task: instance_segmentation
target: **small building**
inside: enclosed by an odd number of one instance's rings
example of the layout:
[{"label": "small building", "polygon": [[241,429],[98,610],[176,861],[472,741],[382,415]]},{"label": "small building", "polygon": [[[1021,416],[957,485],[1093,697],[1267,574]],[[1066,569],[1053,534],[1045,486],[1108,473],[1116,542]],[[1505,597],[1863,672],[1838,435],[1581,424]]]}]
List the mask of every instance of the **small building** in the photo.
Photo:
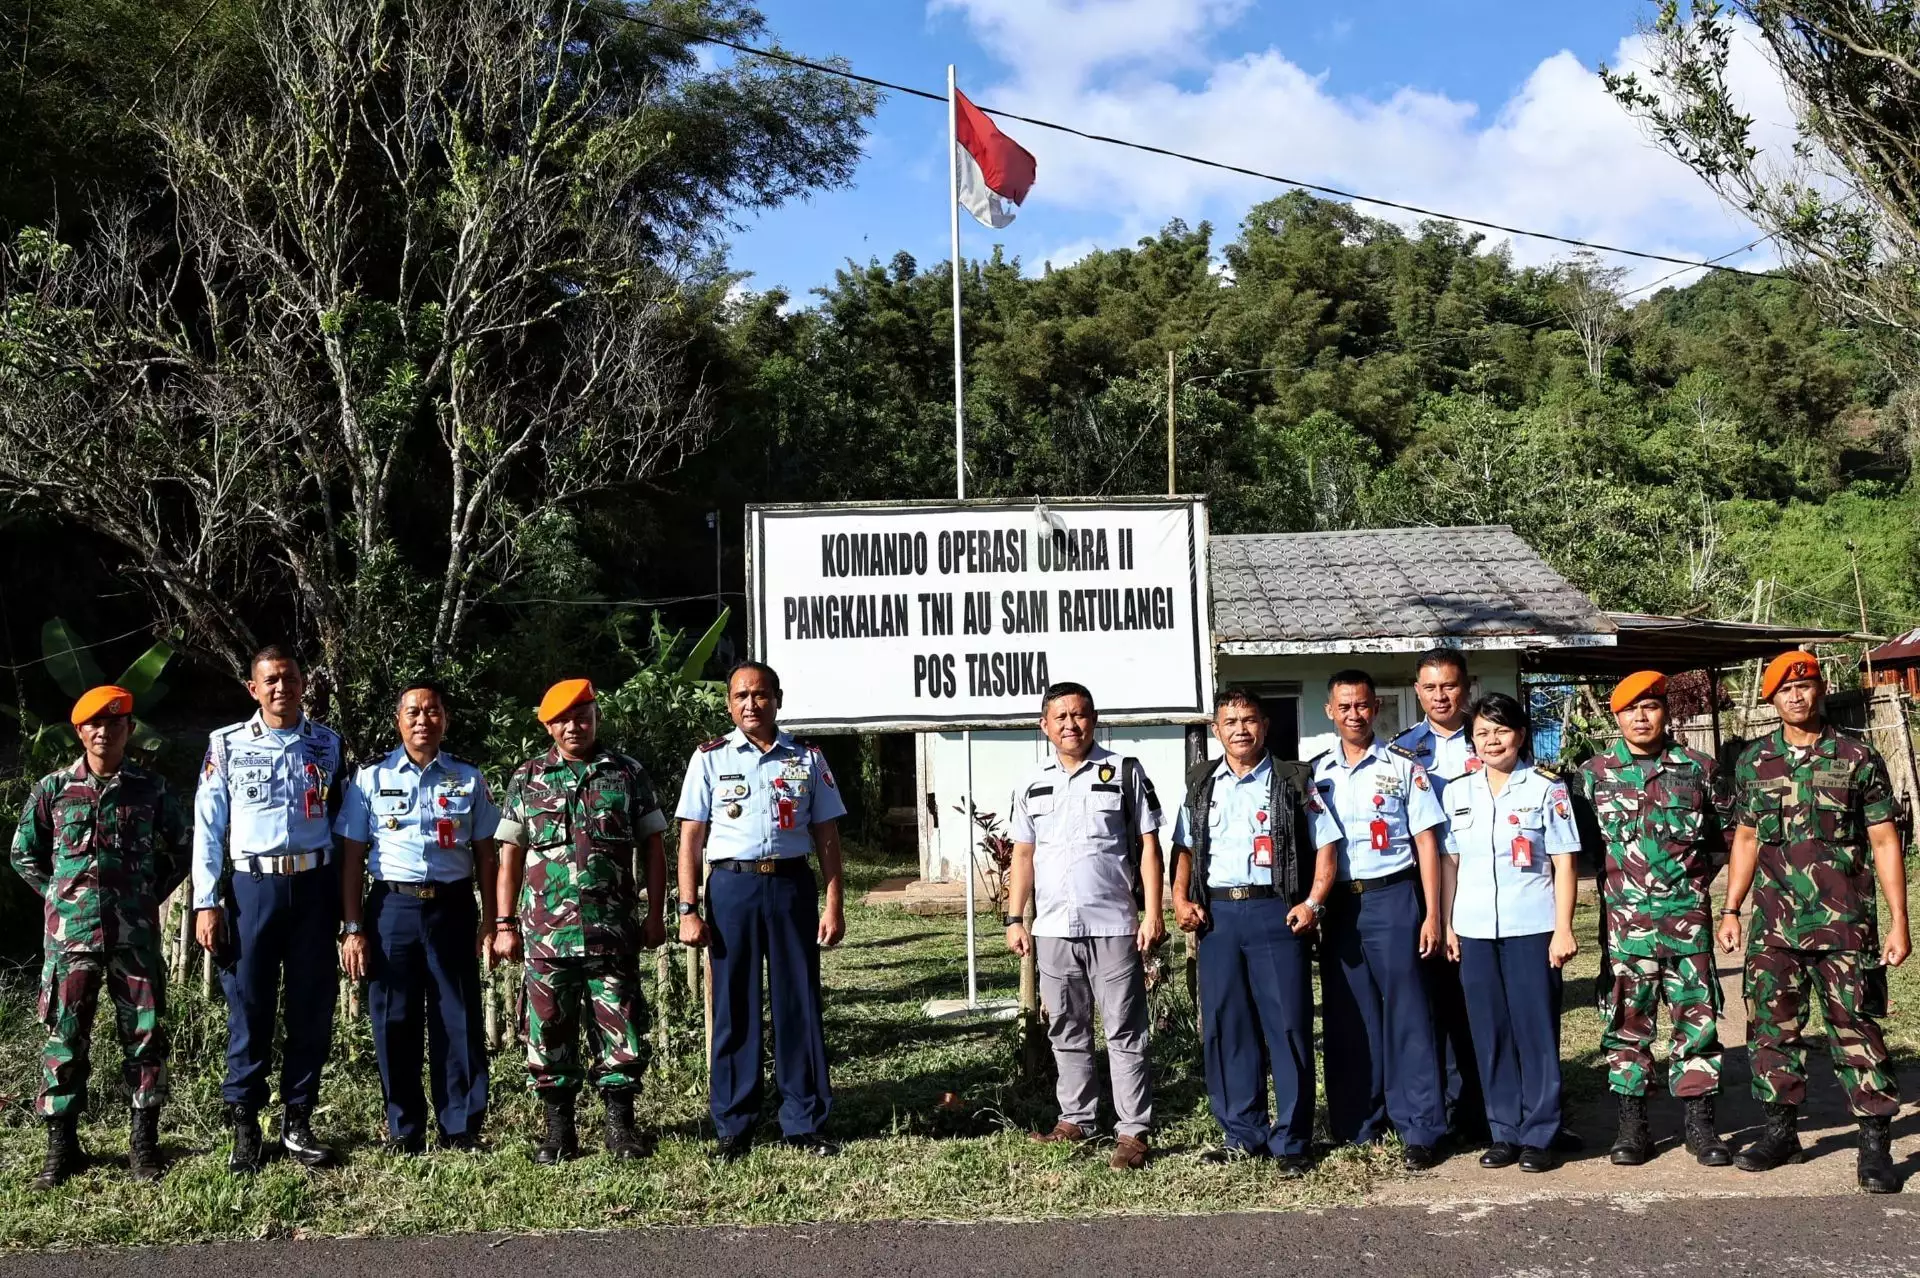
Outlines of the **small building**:
[{"label": "small building", "polygon": [[1867,652],[1862,662],[1863,673],[1871,686],[1897,686],[1909,695],[1920,697],[1920,627],[1916,627]]},{"label": "small building", "polygon": [[[1209,567],[1216,684],[1246,686],[1261,698],[1271,720],[1273,748],[1285,758],[1311,759],[1338,739],[1324,709],[1327,678],[1341,668],[1360,667],[1375,676],[1383,703],[1376,730],[1388,739],[1421,718],[1412,686],[1416,654],[1442,644],[1464,652],[1478,691],[1519,692],[1520,675],[1556,650],[1609,648],[1618,641],[1619,626],[1506,526],[1483,526],[1211,537]],[[974,839],[963,814],[969,772],[977,809],[1004,816],[1017,779],[1045,756],[1035,706],[1035,730],[973,732],[971,758],[960,732],[920,734],[917,742],[921,878],[954,881],[965,871]],[[1160,795],[1170,834],[1190,751],[1214,743],[1203,730],[1174,725],[1102,730],[1104,746],[1139,758]]]}]

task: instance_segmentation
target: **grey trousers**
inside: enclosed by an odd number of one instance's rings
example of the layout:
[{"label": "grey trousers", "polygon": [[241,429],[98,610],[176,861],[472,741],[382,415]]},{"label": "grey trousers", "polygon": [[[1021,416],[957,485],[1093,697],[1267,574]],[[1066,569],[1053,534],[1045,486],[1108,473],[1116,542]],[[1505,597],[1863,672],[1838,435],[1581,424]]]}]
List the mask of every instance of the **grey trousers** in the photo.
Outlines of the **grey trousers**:
[{"label": "grey trousers", "polygon": [[1040,994],[1049,1018],[1049,1038],[1058,1073],[1057,1094],[1061,1120],[1092,1132],[1097,1122],[1099,1096],[1093,1050],[1094,1013],[1097,1006],[1105,1030],[1118,1134],[1137,1137],[1149,1132],[1152,1122],[1151,1085],[1148,1061],[1149,1016],[1142,963],[1132,934],[1124,936],[1068,938],[1034,937]]}]

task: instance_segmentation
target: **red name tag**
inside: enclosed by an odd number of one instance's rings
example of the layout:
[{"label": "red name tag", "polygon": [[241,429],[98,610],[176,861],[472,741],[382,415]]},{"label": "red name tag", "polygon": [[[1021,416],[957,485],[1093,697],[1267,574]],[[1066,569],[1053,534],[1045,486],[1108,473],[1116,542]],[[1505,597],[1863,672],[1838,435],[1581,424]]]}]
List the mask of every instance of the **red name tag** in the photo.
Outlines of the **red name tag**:
[{"label": "red name tag", "polygon": [[1514,837],[1511,847],[1511,862],[1513,866],[1520,868],[1530,868],[1533,862],[1533,853],[1531,840],[1524,835]]},{"label": "red name tag", "polygon": [[438,846],[443,849],[451,849],[456,847],[456,824],[451,818],[441,817],[436,820],[435,826]]},{"label": "red name tag", "polygon": [[1263,834],[1253,837],[1253,864],[1260,867],[1269,867],[1273,866],[1274,845],[1272,836]]},{"label": "red name tag", "polygon": [[795,826],[795,815],[796,805],[793,799],[783,795],[776,800],[776,814],[777,828],[784,830],[792,830]]},{"label": "red name tag", "polygon": [[1388,850],[1390,843],[1390,827],[1385,819],[1375,818],[1370,824],[1370,845],[1373,850],[1380,851]]}]

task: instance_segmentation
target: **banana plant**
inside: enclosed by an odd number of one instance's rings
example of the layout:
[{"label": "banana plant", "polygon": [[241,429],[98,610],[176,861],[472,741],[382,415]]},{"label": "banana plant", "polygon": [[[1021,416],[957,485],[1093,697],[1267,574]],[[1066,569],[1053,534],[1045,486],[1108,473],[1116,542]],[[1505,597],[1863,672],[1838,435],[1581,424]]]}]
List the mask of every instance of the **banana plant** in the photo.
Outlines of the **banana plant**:
[{"label": "banana plant", "polygon": [[[53,618],[44,623],[41,634],[42,658],[59,689],[74,700],[88,689],[108,683],[90,649],[63,618]],[[0,707],[21,722],[23,753],[35,766],[55,767],[70,754],[73,743],[64,714],[47,721],[24,708]],[[162,640],[151,645],[112,682],[132,693],[137,707],[148,712],[166,695],[168,688],[159,678],[176,652],[171,645]],[[149,755],[160,749],[165,739],[136,715],[129,745],[138,754]]]}]

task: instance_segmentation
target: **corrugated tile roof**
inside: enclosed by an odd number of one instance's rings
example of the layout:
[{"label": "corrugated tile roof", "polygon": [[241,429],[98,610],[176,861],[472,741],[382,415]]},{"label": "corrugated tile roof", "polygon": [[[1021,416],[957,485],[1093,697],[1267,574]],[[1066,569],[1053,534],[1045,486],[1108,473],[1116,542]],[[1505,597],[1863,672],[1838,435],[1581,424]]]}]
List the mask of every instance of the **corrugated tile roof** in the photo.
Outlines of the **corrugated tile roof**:
[{"label": "corrugated tile roof", "polygon": [[1219,644],[1262,642],[1309,643],[1373,639],[1535,637],[1611,634],[1617,627],[1506,525],[1211,537],[1210,565],[1214,636]]}]

